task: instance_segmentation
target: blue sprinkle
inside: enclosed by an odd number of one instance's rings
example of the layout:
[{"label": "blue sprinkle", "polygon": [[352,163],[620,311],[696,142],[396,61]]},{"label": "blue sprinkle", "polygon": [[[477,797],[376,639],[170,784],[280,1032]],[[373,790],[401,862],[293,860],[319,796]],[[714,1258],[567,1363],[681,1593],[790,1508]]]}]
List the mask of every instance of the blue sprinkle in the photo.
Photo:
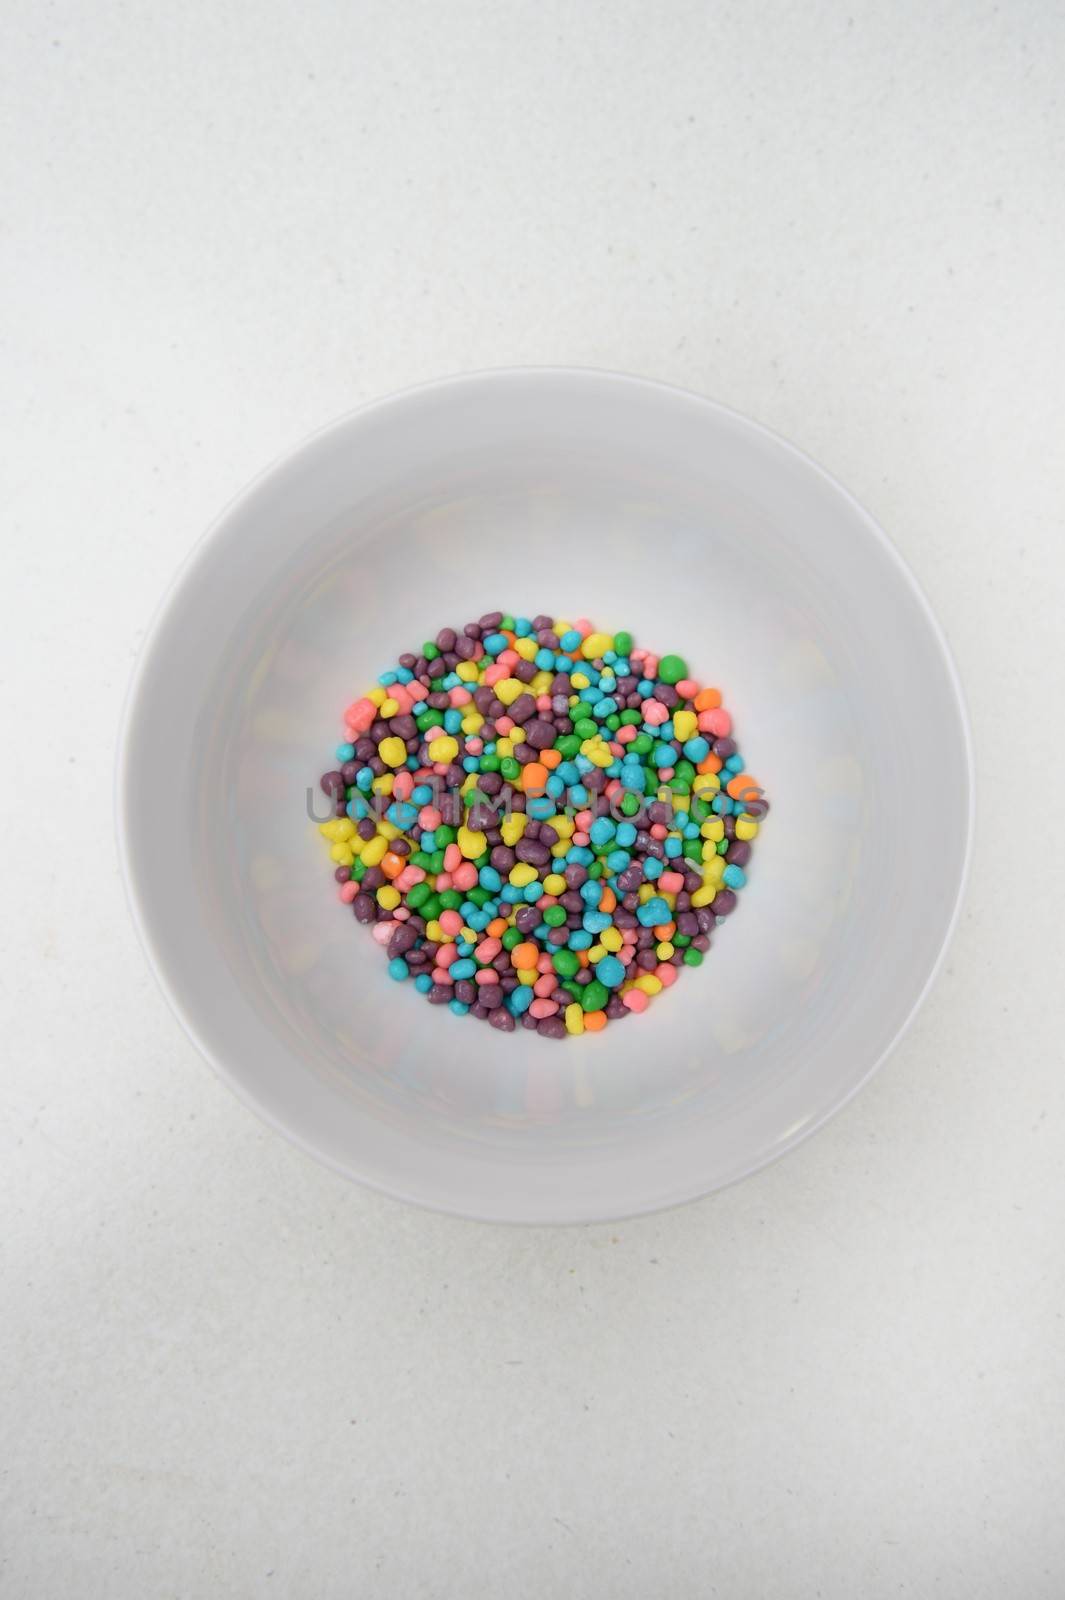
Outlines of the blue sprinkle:
[{"label": "blue sprinkle", "polygon": [[615,837],[617,845],[626,849],[634,845],[637,837],[637,828],[631,821],[624,821],[618,824]]},{"label": "blue sprinkle", "polygon": [[535,797],[527,799],[526,805],[526,814],[533,820],[542,821],[546,820],[555,814],[555,806],[552,800],[546,797]]},{"label": "blue sprinkle", "polygon": [[706,759],[710,752],[710,746],[707,740],[701,736],[693,736],[683,744],[683,753],[694,765]]},{"label": "blue sprinkle", "polygon": [[514,885],[507,883],[501,892],[501,900],[509,905],[515,904],[523,899],[523,891]]},{"label": "blue sprinkle", "polygon": [[378,684],[383,687],[389,687],[397,681],[397,673],[393,670],[389,670],[380,674],[378,678]]},{"label": "blue sprinkle", "polygon": [[647,857],[642,863],[645,878],[653,881],[658,878],[665,869],[661,861],[654,857]]},{"label": "blue sprinkle", "polygon": [[461,730],[462,718],[462,712],[455,708],[451,708],[444,713],[443,724],[446,733],[451,734],[457,733]]},{"label": "blue sprinkle", "polygon": [[517,617],[514,622],[514,631],[517,637],[526,637],[532,634],[533,630],[531,621],[523,617]]},{"label": "blue sprinkle", "polygon": [[637,685],[637,691],[642,698],[648,698],[652,693],[654,688],[654,684],[646,678],[642,678]]},{"label": "blue sprinkle", "polygon": [[390,805],[386,813],[387,819],[397,827],[403,830],[409,829],[417,820],[418,808],[407,802],[401,802],[397,801]]},{"label": "blue sprinkle", "polygon": [[470,1009],[468,1005],[456,999],[452,999],[449,1003],[449,1008],[452,1013],[458,1016],[463,1016],[467,1014]]},{"label": "blue sprinkle", "polygon": [[581,899],[587,904],[594,907],[599,905],[602,895],[601,886],[597,879],[588,879],[581,887],[579,891]]},{"label": "blue sprinkle", "polygon": [[613,714],[617,711],[617,703],[612,697],[608,696],[596,702],[593,707],[593,715],[597,718],[602,720]]},{"label": "blue sprinkle", "polygon": [[435,830],[423,830],[420,835],[419,844],[420,849],[428,853],[434,852],[436,848]]},{"label": "blue sprinkle", "polygon": [[413,680],[414,675],[411,669],[403,667],[396,668],[396,679],[399,683],[406,684]]},{"label": "blue sprinkle", "polygon": [[682,855],[683,846],[681,839],[675,836],[671,835],[664,842],[664,850],[667,858],[674,859]]},{"label": "blue sprinkle", "polygon": [[723,881],[730,889],[738,889],[743,887],[747,881],[746,875],[740,867],[730,863],[724,868]]},{"label": "blue sprinkle", "polygon": [[522,892],[523,897],[525,901],[531,904],[535,904],[543,895],[543,888],[541,883],[537,880],[526,886]]},{"label": "blue sprinkle", "polygon": [[663,744],[657,744],[654,749],[652,755],[655,766],[660,769],[675,766],[676,754],[671,745]]},{"label": "blue sprinkle", "polygon": [[374,775],[372,769],[368,766],[360,769],[356,776],[355,784],[364,793],[371,790],[374,779]]},{"label": "blue sprinkle", "polygon": [[589,792],[583,784],[577,783],[573,783],[570,787],[570,801],[579,809],[583,808],[588,802],[590,798]]},{"label": "blue sprinkle", "polygon": [[603,931],[611,925],[612,919],[608,913],[590,910],[584,913],[582,923],[585,930],[592,934],[597,934]]},{"label": "blue sprinkle", "polygon": [[418,975],[414,981],[414,985],[417,990],[422,993],[428,993],[434,984],[430,974],[423,972]]},{"label": "blue sprinkle", "polygon": [[570,949],[577,951],[590,948],[593,942],[593,935],[585,929],[573,930],[569,935],[567,942]]},{"label": "blue sprinkle", "polygon": [[406,979],[409,975],[409,969],[405,960],[401,957],[397,957],[388,962],[388,971],[389,977],[398,982]]},{"label": "blue sprinkle", "polygon": [[594,845],[602,845],[610,842],[614,836],[615,826],[612,820],[608,817],[597,817],[589,829],[589,837]]},{"label": "blue sprinkle", "polygon": [[564,794],[565,788],[565,782],[558,774],[558,768],[556,771],[550,774],[545,785],[545,789],[548,794],[555,798],[559,798]]},{"label": "blue sprinkle", "polygon": [[581,642],[581,635],[576,629],[571,629],[560,636],[560,645],[563,651],[570,653],[579,649]]},{"label": "blue sprinkle", "polygon": [[532,986],[521,985],[506,996],[505,1004],[513,1015],[519,1016],[526,1012],[535,998]]},{"label": "blue sprinkle", "polygon": [[712,810],[717,814],[722,816],[731,815],[734,809],[732,800],[726,795],[719,793],[715,795],[711,805]]},{"label": "blue sprinkle", "polygon": [[623,849],[614,849],[604,857],[607,868],[613,873],[623,872],[631,863],[631,856],[629,852]]},{"label": "blue sprinkle", "polygon": [[618,988],[626,977],[626,969],[618,958],[612,954],[604,957],[596,964],[595,971],[597,979],[609,988]]},{"label": "blue sprinkle", "polygon": [[338,762],[343,763],[353,760],[355,754],[354,745],[347,743],[342,743],[337,746],[335,750],[335,757]]},{"label": "blue sprinkle", "polygon": [[411,802],[421,807],[430,803],[433,797],[433,791],[430,785],[420,784],[413,788],[410,798]]},{"label": "blue sprinkle", "polygon": [[571,847],[565,858],[566,864],[572,863],[587,866],[591,865],[595,859],[593,852],[588,847],[587,846]]},{"label": "blue sprinkle", "polygon": [[361,795],[355,795],[348,801],[345,809],[349,818],[357,822],[366,817],[369,811],[369,807]]},{"label": "blue sprinkle", "polygon": [[538,650],[534,659],[534,663],[539,670],[551,671],[554,669],[556,660],[555,653],[546,647],[543,647]]},{"label": "blue sprinkle", "polygon": [[497,655],[508,647],[508,641],[502,633],[492,633],[483,639],[484,648],[489,654]]},{"label": "blue sprinkle", "polygon": [[661,896],[654,896],[639,906],[636,913],[637,919],[642,926],[651,927],[667,923],[672,920],[672,914],[666,901]]},{"label": "blue sprinkle", "polygon": [[480,869],[478,876],[480,885],[490,891],[495,892],[502,888],[502,879],[498,871],[489,864]]},{"label": "blue sprinkle", "polygon": [[743,758],[738,752],[727,759],[724,765],[727,770],[734,773],[740,773],[743,769]]},{"label": "blue sprinkle", "polygon": [[451,962],[449,970],[451,975],[456,981],[473,977],[477,969],[476,963],[472,960],[466,959]]}]

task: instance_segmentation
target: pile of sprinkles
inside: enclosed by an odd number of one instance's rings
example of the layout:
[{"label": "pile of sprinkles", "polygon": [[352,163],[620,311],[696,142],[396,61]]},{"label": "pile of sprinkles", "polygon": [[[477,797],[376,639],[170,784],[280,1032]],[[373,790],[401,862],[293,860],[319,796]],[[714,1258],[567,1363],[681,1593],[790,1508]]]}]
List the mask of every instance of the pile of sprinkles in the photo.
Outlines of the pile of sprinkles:
[{"label": "pile of sprinkles", "polygon": [[687,968],[702,964],[715,925],[734,912],[767,801],[745,767],[719,690],[697,684],[682,657],[638,648],[629,632],[597,632],[588,621],[517,617],[495,610],[457,630],[445,627],[417,653],[407,653],[343,714],[347,736],[320,782],[335,814],[319,826],[330,844],[340,898],[386,951],[390,977],[409,982],[432,1003],[510,1033],[518,1026],[558,1039],[600,1029],[642,1011]]}]

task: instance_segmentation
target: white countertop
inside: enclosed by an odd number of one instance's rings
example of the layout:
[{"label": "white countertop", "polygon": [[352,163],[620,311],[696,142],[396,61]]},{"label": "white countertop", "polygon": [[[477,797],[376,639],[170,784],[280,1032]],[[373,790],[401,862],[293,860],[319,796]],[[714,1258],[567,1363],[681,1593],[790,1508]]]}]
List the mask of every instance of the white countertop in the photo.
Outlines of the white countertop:
[{"label": "white countertop", "polygon": [[[8,758],[2,943],[5,1044],[0,1142],[0,1595],[6,1600],[293,1596],[301,1600],[705,1600],[879,1600],[887,1596],[1059,1600],[1065,1588],[1060,1469],[1064,1390],[1062,997],[1063,529],[1065,26],[1045,0],[985,4],[413,3],[61,4],[10,11],[4,55],[4,333],[3,744]],[[346,1185],[257,1124],[198,1059],[155,989],[124,909],[110,831],[113,748],[123,690],[153,605],[192,540],[245,479],[323,420],[381,392],[462,368],[555,361],[644,372],[724,399],[793,439],[843,480],[884,524],[914,567],[952,639],[973,711],[980,785],[975,876],[946,974],[890,1065],[842,1116],[788,1160],[720,1197],[648,1220],[572,1231],[507,1231],[426,1215]],[[921,827],[920,785],[900,794],[900,826]]]}]

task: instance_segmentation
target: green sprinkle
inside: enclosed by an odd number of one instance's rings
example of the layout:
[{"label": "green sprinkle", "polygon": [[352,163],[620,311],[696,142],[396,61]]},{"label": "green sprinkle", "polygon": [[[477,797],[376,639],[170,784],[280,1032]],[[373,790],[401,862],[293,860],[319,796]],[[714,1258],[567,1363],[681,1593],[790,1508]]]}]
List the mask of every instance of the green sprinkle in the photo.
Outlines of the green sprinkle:
[{"label": "green sprinkle", "polygon": [[512,926],[507,928],[502,937],[502,944],[505,949],[510,950],[514,949],[517,945],[523,942],[523,936],[516,927]]},{"label": "green sprinkle", "polygon": [[[692,967],[696,967],[701,965],[703,961],[703,952],[690,946],[684,950],[683,959],[684,964]],[[674,939],[674,943],[678,942]]]},{"label": "green sprinkle", "polygon": [[441,653],[436,644],[432,642],[426,642],[422,648],[422,655],[426,661],[438,659]]},{"label": "green sprinkle", "polygon": [[609,1000],[609,991],[598,979],[594,979],[584,986],[580,995],[580,1001],[584,1012],[602,1010]]},{"label": "green sprinkle", "polygon": [[463,901],[462,894],[458,891],[450,889],[441,892],[438,897],[442,908],[447,909],[459,909]]},{"label": "green sprinkle", "polygon": [[634,641],[631,633],[624,631],[614,634],[614,648],[619,656],[627,658],[632,650]]},{"label": "green sprinkle", "polygon": [[566,924],[567,914],[565,908],[560,905],[555,905],[547,908],[544,913],[544,922],[551,927],[558,927]]},{"label": "green sprinkle", "polygon": [[667,655],[660,658],[658,669],[658,677],[660,682],[673,685],[688,677],[688,667],[684,659],[677,655]]},{"label": "green sprinkle", "polygon": [[[560,949],[553,954],[553,963],[556,973],[563,978],[572,978],[580,968],[580,963],[576,952],[566,949]],[[506,944],[507,934],[503,936],[503,943]],[[518,935],[518,940],[522,936]]]}]

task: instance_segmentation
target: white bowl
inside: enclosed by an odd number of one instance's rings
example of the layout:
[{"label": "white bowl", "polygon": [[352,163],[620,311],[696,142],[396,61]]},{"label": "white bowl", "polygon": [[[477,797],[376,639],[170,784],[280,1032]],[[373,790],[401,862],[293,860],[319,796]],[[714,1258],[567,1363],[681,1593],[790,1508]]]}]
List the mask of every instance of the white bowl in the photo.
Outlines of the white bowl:
[{"label": "white bowl", "polygon": [[[579,370],[507,370],[444,381],[368,406],[323,430],[248,487],[199,544],[164,604],[139,663],[129,701],[118,778],[119,840],[133,912],[161,986],[196,1045],[236,1092],[274,1126],[338,1171],[396,1196],[476,1218],[525,1222],[593,1221],[673,1205],[752,1174],[820,1126],[870,1077],[913,1017],[940,963],[959,908],[970,844],[972,779],[967,719],[946,642],[914,580],[879,527],[825,471],[761,427],[707,400],[648,381]],[[403,650],[493,608],[582,616],[687,658],[696,677],[722,687],[749,764],[772,801],[737,913],[717,930],[708,960],[625,1025],[558,1043],[521,1030],[510,1036],[434,1008],[387,977],[381,950],[338,902],[326,849],[306,806],[341,734],[341,710]]]}]

